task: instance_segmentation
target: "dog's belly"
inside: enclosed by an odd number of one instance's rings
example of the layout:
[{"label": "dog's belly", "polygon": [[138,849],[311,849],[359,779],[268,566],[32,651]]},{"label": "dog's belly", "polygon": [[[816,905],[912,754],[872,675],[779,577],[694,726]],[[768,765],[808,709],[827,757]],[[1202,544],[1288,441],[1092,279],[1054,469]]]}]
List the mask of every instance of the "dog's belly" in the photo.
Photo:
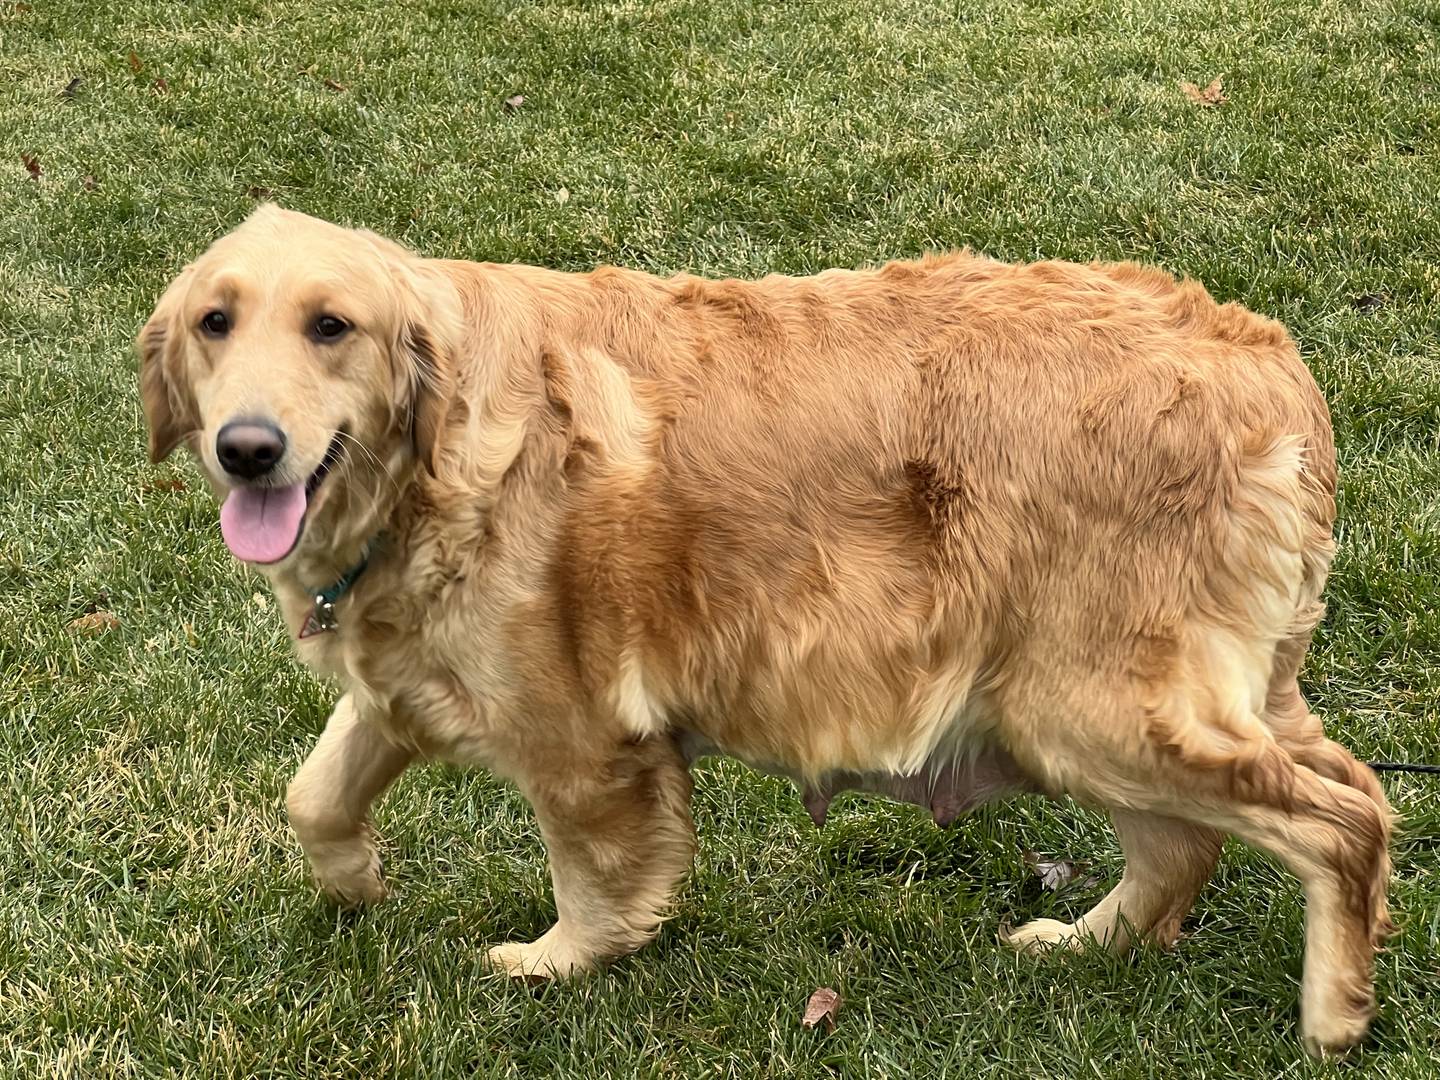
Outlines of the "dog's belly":
[{"label": "dog's belly", "polygon": [[[789,777],[799,788],[803,804],[817,826],[824,826],[831,800],[845,791],[877,794],[893,800],[918,805],[929,811],[938,825],[947,825],[978,807],[1008,795],[1040,790],[1022,771],[1009,753],[992,743],[983,743],[954,754],[935,753],[911,774],[899,774],[881,771],[833,770],[810,782],[783,766],[746,760],[746,764],[761,771]],[[703,735],[683,728],[677,735],[688,764],[706,756],[733,756]]]}]

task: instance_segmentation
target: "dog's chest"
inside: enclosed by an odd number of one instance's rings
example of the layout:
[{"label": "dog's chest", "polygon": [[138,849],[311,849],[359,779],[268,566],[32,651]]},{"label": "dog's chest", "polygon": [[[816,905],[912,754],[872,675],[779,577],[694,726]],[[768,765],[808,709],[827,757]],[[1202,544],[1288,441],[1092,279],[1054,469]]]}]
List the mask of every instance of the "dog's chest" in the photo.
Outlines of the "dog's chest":
[{"label": "dog's chest", "polygon": [[503,764],[506,721],[517,712],[517,704],[510,697],[510,681],[505,677],[507,651],[502,643],[472,629],[465,635],[444,632],[443,624],[417,625],[366,635],[353,634],[343,623],[326,647],[341,660],[343,683],[359,705],[398,742],[434,759],[493,767]]}]

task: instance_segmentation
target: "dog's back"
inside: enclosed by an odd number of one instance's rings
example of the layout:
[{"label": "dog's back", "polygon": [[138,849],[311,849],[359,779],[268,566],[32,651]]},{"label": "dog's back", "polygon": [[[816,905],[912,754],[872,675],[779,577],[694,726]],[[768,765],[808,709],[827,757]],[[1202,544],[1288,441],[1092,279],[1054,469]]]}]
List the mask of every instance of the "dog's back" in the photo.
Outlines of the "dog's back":
[{"label": "dog's back", "polygon": [[[1142,672],[1165,681],[1179,661],[1179,640],[1194,619],[1236,623],[1238,633],[1273,642],[1296,618],[1302,579],[1314,604],[1328,562],[1335,464],[1324,402],[1283,328],[1233,305],[1217,306],[1199,286],[1137,267],[1046,263],[1016,267],[962,254],[868,271],[746,281],[657,280],[612,270],[587,277],[594,298],[575,302],[576,320],[550,363],[591,373],[565,378],[572,397],[598,366],[614,365],[641,407],[645,452],[605,456],[576,471],[567,523],[576,579],[610,583],[616,620],[592,624],[602,664],[643,673],[645,710],[698,713],[709,737],[745,756],[818,775],[835,769],[915,770],[943,746],[958,716],[987,730],[1000,721],[993,710],[963,709],[976,694],[1013,695],[1020,658],[1038,651],[1048,669]],[[1239,582],[1221,581],[1234,558],[1268,558],[1272,549],[1295,563],[1266,608],[1250,564]],[[614,399],[598,393],[570,403],[594,432],[620,429]]]}]

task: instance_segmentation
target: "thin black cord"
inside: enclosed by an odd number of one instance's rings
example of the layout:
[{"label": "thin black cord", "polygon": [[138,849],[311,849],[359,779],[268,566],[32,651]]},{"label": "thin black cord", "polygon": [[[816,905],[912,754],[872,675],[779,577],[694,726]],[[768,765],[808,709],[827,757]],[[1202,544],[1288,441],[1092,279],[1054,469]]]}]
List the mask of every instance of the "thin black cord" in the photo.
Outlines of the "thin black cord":
[{"label": "thin black cord", "polygon": [[1368,763],[1369,767],[1377,771],[1386,771],[1431,774],[1440,774],[1440,765],[1376,761]]}]

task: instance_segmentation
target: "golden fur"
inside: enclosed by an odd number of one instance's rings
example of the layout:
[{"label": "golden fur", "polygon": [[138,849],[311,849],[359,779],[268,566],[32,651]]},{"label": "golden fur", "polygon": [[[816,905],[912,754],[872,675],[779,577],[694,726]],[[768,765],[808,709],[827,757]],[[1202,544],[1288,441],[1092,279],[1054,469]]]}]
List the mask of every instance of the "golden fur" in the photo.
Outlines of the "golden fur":
[{"label": "golden fur", "polygon": [[[303,476],[343,427],[351,450],[314,497],[297,550],[266,570],[292,629],[302,624],[313,588],[337,579],[374,535],[383,537],[368,570],[339,607],[340,631],[299,642],[301,659],[341,680],[346,693],[288,793],[289,815],[323,888],[347,902],[384,895],[367,807],[415,755],[483,765],[512,780],[534,805],[551,861],[559,921],[537,941],[496,947],[491,959],[511,974],[566,975],[652,939],[695,851],[686,750],[716,748],[820,790],[829,776],[868,777],[883,791],[907,778],[930,791],[988,760],[1032,786],[1110,809],[1128,864],[1119,885],[1073,926],[1040,919],[1007,936],[1019,948],[1171,939],[1213,869],[1224,832],[1275,854],[1303,880],[1308,910],[1302,1029],[1312,1051],[1345,1047],[1362,1038],[1373,1010],[1372,952],[1386,932],[1389,811],[1373,774],[1324,734],[1296,686],[1331,556],[1335,461],[1326,405],[1282,326],[1139,265],[1003,264],[965,253],[805,278],[712,281],[603,268],[588,274],[422,259],[376,237],[266,206],[181,273],[140,335],[142,391],[156,459],[186,441],[223,491],[213,446],[217,428],[239,413],[269,415],[284,429]],[[300,330],[322,308],[355,323],[344,344],[319,350]],[[218,303],[234,310],[235,331],[221,343],[199,334],[198,319]]]}]

